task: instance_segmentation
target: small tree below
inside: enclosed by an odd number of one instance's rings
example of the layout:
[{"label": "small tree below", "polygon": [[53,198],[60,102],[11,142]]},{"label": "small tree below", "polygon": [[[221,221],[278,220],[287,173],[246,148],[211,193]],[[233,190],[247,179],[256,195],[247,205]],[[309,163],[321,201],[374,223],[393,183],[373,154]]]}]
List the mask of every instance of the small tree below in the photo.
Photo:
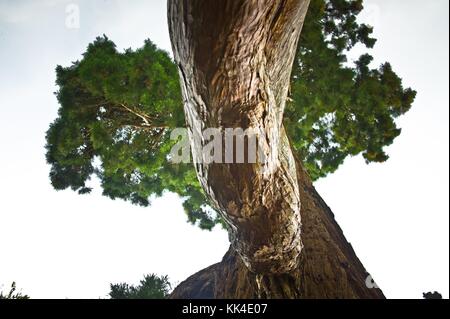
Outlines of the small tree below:
[{"label": "small tree below", "polygon": [[140,281],[139,285],[136,286],[127,284],[128,283],[111,284],[110,287],[111,291],[110,291],[109,295],[111,299],[165,299],[169,294],[171,290],[171,285],[169,281],[168,276],[162,276],[160,277],[154,274],[144,276],[144,279]]},{"label": "small tree below", "polygon": [[442,295],[438,292],[437,291],[433,292],[423,293],[424,300],[425,299],[443,299]]},{"label": "small tree below", "polygon": [[11,285],[11,287],[8,293],[1,291],[0,292],[0,300],[3,299],[29,299],[31,298],[27,295],[23,295],[21,292],[17,292],[16,284],[14,281]]}]

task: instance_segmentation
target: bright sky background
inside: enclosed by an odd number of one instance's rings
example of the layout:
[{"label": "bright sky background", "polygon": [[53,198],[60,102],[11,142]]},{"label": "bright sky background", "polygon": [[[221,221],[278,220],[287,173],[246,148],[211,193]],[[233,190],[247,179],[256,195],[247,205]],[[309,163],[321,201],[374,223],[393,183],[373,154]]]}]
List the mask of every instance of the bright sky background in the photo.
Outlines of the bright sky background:
[{"label": "bright sky background", "polygon": [[[0,0],[0,169],[0,288],[7,289],[12,281],[33,298],[105,298],[111,282],[137,283],[145,273],[167,274],[175,284],[221,259],[228,247],[227,235],[220,228],[208,233],[187,224],[179,198],[171,194],[154,201],[152,208],[138,208],[126,203],[101,197],[99,190],[88,196],[80,196],[70,191],[55,192],[50,185],[44,154],[45,132],[56,116],[58,105],[53,93],[56,89],[54,68],[58,63],[65,66],[80,58],[86,47],[97,35],[105,34],[115,42],[119,48],[139,48],[148,37],[160,47],[171,51],[166,18],[166,0],[85,0],[75,1],[53,0]],[[449,76],[448,72],[449,0],[367,0],[363,19],[375,26],[375,35],[379,41],[373,52],[377,66],[388,59],[407,84],[420,92],[411,111],[399,121],[403,133],[388,150],[391,158],[387,163],[367,166],[361,157],[349,159],[336,174],[318,182],[317,188],[336,215],[337,220],[365,266],[389,298],[422,298],[422,292],[436,290],[449,297]],[[80,8],[80,29],[66,28],[66,7],[73,2]]]}]

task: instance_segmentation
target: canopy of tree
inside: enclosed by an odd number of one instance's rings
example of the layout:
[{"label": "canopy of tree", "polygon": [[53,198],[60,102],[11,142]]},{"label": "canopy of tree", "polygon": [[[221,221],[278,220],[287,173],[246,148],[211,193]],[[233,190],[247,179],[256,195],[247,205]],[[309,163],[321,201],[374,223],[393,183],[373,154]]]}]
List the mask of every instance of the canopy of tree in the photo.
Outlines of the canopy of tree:
[{"label": "canopy of tree", "polygon": [[[141,49],[118,52],[113,42],[105,36],[98,38],[88,47],[81,60],[68,67],[57,66],[58,100],[61,106],[56,120],[47,132],[47,160],[51,167],[50,179],[56,190],[71,188],[83,195],[91,191],[87,183],[94,174],[99,178],[105,196],[127,200],[139,205],[148,206],[151,196],[160,196],[166,191],[177,193],[184,199],[184,206],[190,221],[205,229],[210,229],[221,220],[213,213],[197,180],[193,165],[186,164],[174,165],[167,160],[174,142],[170,140],[170,129],[185,125],[177,67],[167,53],[160,50],[148,39]],[[363,8],[361,0],[313,0],[306,19],[293,69],[290,102],[287,107],[284,123],[292,145],[313,179],[317,179],[335,171],[347,157],[362,154],[367,162],[384,162],[389,158],[384,150],[401,132],[394,120],[410,109],[416,94],[414,90],[403,88],[401,81],[388,62],[375,69],[369,67],[373,58],[365,53],[353,64],[347,60],[347,52],[358,44],[372,49],[376,41],[371,37],[372,27],[357,22],[357,16]]]}]

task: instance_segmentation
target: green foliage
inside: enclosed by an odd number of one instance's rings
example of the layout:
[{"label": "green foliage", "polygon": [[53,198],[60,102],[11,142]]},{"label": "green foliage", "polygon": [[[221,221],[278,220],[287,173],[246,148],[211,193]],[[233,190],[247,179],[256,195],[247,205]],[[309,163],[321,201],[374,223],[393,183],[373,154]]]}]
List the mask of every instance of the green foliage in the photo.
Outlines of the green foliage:
[{"label": "green foliage", "polygon": [[22,299],[29,299],[31,298],[27,295],[23,295],[21,292],[17,292],[16,284],[17,283],[13,282],[9,291],[9,292],[4,294],[1,290],[0,293],[0,300],[3,299],[17,299],[15,300]]},{"label": "green foliage", "polygon": [[165,299],[169,294],[171,290],[171,286],[169,280],[167,276],[159,276],[153,274],[149,275],[145,275],[143,280],[141,280],[139,285],[135,286],[124,283],[110,285],[110,291],[109,295],[111,299]]},{"label": "green foliage", "polygon": [[291,92],[292,102],[287,105],[285,124],[293,146],[303,160],[310,175],[315,180],[335,171],[348,156],[354,156],[362,153],[367,162],[384,162],[389,158],[382,148],[391,144],[401,132],[393,120],[410,109],[416,95],[415,91],[403,88],[401,79],[396,75],[389,63],[385,63],[379,69],[371,69],[369,65],[373,59],[369,54],[364,54],[351,67],[346,55],[348,51],[358,45],[372,48],[377,41],[371,37],[372,27],[357,22],[357,16],[363,8],[362,0],[312,0],[301,37],[292,75]]},{"label": "green foliage", "polygon": [[135,51],[127,50],[123,53],[117,52],[114,43],[105,36],[97,38],[89,47],[81,60],[66,68],[58,66],[56,70],[59,89],[57,96],[60,105],[59,116],[47,132],[47,161],[51,166],[50,178],[55,189],[62,190],[70,187],[81,194],[86,194],[92,192],[87,183],[93,174],[100,179],[104,195],[113,199],[117,198],[130,201],[134,204],[148,206],[150,196],[161,196],[165,190],[176,193],[184,198],[184,205],[192,223],[198,222],[202,228],[210,229],[218,222],[206,212],[204,205],[206,200],[197,180],[194,169],[189,165],[173,165],[166,159],[174,143],[170,139],[170,128],[184,127],[184,120],[177,68],[166,52],[160,50],[148,40],[142,48]]},{"label": "green foliage", "polygon": [[[60,190],[70,188],[82,194],[91,192],[87,182],[95,174],[100,180],[104,195],[114,199],[119,198],[147,207],[152,196],[160,196],[166,191],[177,193],[184,199],[184,206],[190,222],[208,230],[221,221],[209,207],[206,198],[199,184],[193,166],[187,164],[173,165],[166,159],[174,142],[169,139],[170,129],[184,126],[184,116],[177,68],[167,53],[158,49],[149,39],[141,49],[118,52],[113,42],[103,35],[90,45],[81,60],[68,67],[57,66],[58,100],[61,106],[58,117],[47,132],[47,160],[51,167],[50,179],[55,189]],[[404,87],[388,62],[376,69],[371,69],[370,64],[373,59],[369,54],[364,54],[352,65],[347,59],[348,51],[357,45],[373,48],[375,41],[371,36],[372,28],[357,22],[356,18],[362,9],[362,0],[313,0],[306,19],[293,69],[291,88],[291,99],[285,112],[285,126],[294,148],[314,180],[334,172],[348,156],[354,156],[362,153],[367,162],[383,162],[389,159],[383,148],[391,144],[401,131],[395,124],[395,119],[409,110],[417,93]]]}]

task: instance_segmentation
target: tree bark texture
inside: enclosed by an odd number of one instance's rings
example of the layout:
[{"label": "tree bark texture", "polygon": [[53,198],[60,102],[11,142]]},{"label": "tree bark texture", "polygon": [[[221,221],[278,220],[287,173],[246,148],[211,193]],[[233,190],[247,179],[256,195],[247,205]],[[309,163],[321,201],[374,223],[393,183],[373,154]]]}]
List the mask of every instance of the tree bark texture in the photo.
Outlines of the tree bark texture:
[{"label": "tree bark texture", "polygon": [[[382,297],[381,291],[365,287],[367,274],[340,230],[327,206],[317,194],[301,166],[292,153],[282,122],[292,68],[299,37],[310,0],[168,0],[169,27],[175,59],[180,71],[185,113],[197,174],[202,186],[228,225],[232,248],[222,262],[192,277],[175,290],[173,298],[213,297],[232,298],[258,297],[263,298],[353,297],[368,298]],[[266,160],[253,163],[203,163],[196,161],[209,141],[202,133],[207,128],[232,128],[253,129],[264,134],[264,138],[257,141]]]},{"label": "tree bark texture", "polygon": [[170,297],[176,299],[236,299],[274,298],[303,299],[384,299],[383,292],[377,288],[372,288],[373,284],[368,280],[369,275],[355,253],[351,244],[347,241],[332,212],[314,188],[307,174],[302,168],[301,163],[297,161],[297,173],[299,184],[300,195],[303,200],[301,214],[303,226],[302,237],[304,248],[301,254],[298,268],[288,274],[274,275],[258,275],[248,270],[232,247],[229,250],[221,262],[207,268],[192,276],[178,286]]}]

